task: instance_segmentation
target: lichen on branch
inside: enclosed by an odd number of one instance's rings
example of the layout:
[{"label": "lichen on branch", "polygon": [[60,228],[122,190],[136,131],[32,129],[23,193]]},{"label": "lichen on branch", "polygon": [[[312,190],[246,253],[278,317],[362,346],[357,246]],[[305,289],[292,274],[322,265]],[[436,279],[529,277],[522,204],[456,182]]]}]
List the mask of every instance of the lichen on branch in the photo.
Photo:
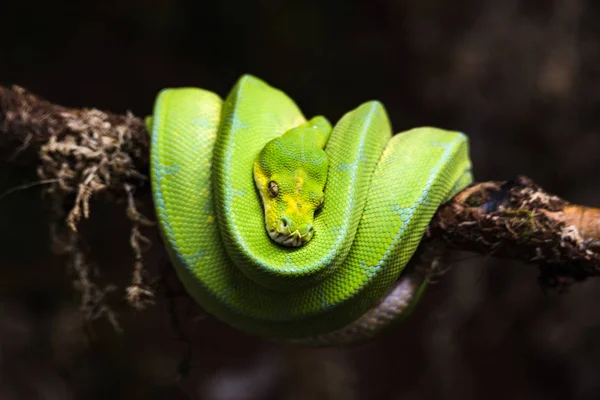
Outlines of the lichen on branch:
[{"label": "lichen on branch", "polygon": [[141,233],[140,227],[151,226],[152,222],[137,211],[133,188],[147,182],[148,140],[144,122],[130,114],[118,115],[94,109],[73,109],[51,103],[32,94],[20,87],[15,86],[11,90],[0,86],[0,162],[7,164],[23,164],[36,169],[40,182],[44,182],[44,194],[50,196],[54,218],[49,229],[55,252],[68,255],[70,269],[75,275],[74,287],[80,293],[82,314],[89,321],[105,316],[118,331],[118,324],[115,313],[107,305],[106,296],[116,290],[115,285],[99,287],[92,278],[95,270],[87,257],[85,239],[78,231],[79,221],[90,216],[90,200],[104,194],[106,199],[127,198],[127,217],[131,223],[130,244],[133,255],[133,268],[131,282],[125,290],[127,303],[140,310],[153,301],[154,293],[144,281],[143,249],[149,240]]}]

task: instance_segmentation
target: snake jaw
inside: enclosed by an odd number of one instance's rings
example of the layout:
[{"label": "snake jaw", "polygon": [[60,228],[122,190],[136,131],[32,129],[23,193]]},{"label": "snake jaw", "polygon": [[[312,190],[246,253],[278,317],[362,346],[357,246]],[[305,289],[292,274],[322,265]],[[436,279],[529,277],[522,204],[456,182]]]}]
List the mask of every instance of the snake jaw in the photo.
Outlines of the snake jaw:
[{"label": "snake jaw", "polygon": [[268,227],[268,232],[271,239],[280,244],[287,247],[299,247],[307,243],[312,237],[314,233],[311,222],[298,229],[292,231],[289,226],[290,225],[285,226],[281,223],[278,228]]}]

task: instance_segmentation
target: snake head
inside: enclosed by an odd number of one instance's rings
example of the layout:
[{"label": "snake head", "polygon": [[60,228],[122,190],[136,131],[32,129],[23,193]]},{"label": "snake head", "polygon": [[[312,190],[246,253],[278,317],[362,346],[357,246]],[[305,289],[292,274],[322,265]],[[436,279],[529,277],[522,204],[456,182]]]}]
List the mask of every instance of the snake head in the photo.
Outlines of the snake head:
[{"label": "snake head", "polygon": [[253,169],[255,184],[261,197],[264,210],[266,230],[273,241],[288,247],[299,247],[307,243],[314,235],[313,221],[316,211],[324,205],[324,189],[327,177],[328,160],[323,148],[331,129],[328,121],[321,117],[317,117],[306,123],[288,131],[283,135],[268,142],[260,152]]}]

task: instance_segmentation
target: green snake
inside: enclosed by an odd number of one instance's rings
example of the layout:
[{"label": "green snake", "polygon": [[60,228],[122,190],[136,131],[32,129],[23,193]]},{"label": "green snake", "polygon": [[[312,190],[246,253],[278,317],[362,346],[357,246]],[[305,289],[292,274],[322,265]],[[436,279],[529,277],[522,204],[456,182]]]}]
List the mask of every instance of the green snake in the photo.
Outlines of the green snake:
[{"label": "green snake", "polygon": [[468,140],[464,133],[429,127],[416,128],[394,135],[384,106],[378,101],[367,101],[345,115],[333,126],[321,115],[307,120],[295,102],[280,90],[251,75],[243,75],[224,99],[211,91],[190,87],[164,89],[157,95],[152,116],[146,120],[151,137],[151,178],[154,202],[161,234],[170,258],[186,290],[207,311],[233,327],[271,340],[321,346],[361,343],[373,337],[413,309],[428,281],[414,272],[403,271],[416,250],[436,209],[472,182]]}]

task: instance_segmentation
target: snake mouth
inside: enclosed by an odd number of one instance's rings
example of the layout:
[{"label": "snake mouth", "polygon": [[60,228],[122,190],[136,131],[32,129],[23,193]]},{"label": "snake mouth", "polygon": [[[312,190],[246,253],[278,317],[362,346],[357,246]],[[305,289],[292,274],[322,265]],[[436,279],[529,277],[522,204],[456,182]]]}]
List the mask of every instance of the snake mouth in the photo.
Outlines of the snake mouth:
[{"label": "snake mouth", "polygon": [[[312,238],[314,231],[311,225],[306,228],[302,229],[297,229],[292,232],[289,228],[278,229],[272,228],[268,228],[268,232],[271,239],[280,244],[287,247],[299,247],[308,242]],[[303,234],[301,230],[305,232]]]}]

